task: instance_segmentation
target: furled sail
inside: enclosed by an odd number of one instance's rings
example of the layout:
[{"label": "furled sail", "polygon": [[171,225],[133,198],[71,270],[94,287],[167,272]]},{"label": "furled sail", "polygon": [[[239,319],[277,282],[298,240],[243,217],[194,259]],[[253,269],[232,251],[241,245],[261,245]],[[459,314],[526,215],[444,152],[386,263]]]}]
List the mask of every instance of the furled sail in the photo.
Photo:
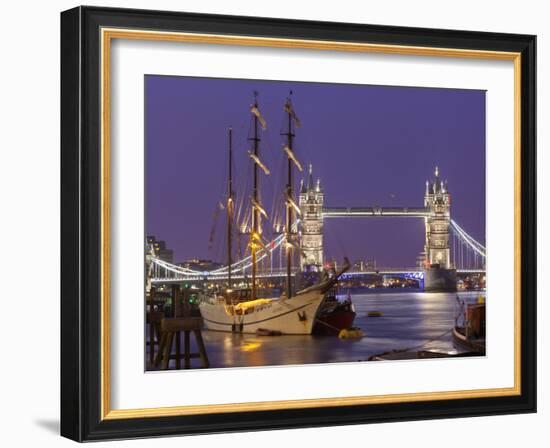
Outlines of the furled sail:
[{"label": "furled sail", "polygon": [[285,112],[287,112],[292,118],[294,122],[296,127],[300,127],[301,125],[301,123],[294,110],[290,101],[286,101],[284,108]]},{"label": "furled sail", "polygon": [[266,175],[269,175],[270,173],[269,169],[262,163],[258,156],[257,156],[253,153],[250,150],[248,153],[251,159],[263,170]]},{"label": "furled sail", "polygon": [[299,170],[299,171],[303,171],[302,165],[296,157],[294,153],[287,144],[286,146],[285,144],[284,148],[283,148],[287,155],[289,159],[291,159],[296,166]]},{"label": "furled sail", "polygon": [[268,216],[267,213],[260,203],[257,201],[253,199],[251,201],[253,206],[259,211],[261,215],[265,217],[267,220]]},{"label": "furled sail", "polygon": [[294,209],[299,216],[301,215],[301,210],[292,197],[287,194],[287,195],[286,199],[288,204]]},{"label": "furled sail", "polygon": [[266,130],[267,128],[267,124],[260,111],[259,108],[253,105],[250,110],[251,110],[251,113],[257,117],[263,130]]}]

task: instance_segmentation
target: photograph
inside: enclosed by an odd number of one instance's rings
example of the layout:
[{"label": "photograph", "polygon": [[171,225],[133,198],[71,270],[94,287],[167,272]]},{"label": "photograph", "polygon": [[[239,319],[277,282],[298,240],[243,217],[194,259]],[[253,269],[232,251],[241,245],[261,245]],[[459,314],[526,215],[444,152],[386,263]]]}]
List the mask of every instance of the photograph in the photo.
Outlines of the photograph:
[{"label": "photograph", "polygon": [[486,90],[467,89],[175,76],[148,74],[144,75],[144,176],[145,180],[144,249],[145,370],[209,369],[377,361],[388,361],[485,356],[487,287],[486,268]]}]

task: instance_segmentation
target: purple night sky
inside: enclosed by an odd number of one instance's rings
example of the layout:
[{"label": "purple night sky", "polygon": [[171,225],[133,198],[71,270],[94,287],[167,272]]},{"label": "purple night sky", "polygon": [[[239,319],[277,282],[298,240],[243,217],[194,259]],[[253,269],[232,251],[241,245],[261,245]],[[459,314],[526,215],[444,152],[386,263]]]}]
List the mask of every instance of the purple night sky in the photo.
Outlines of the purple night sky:
[{"label": "purple night sky", "polygon": [[[452,199],[451,216],[480,243],[485,244],[485,91],[400,87],[174,77],[146,75],[145,79],[146,179],[146,232],[166,241],[177,262],[192,258],[223,260],[223,211],[218,220],[214,246],[208,248],[216,204],[224,201],[227,166],[227,128],[232,125],[236,185],[244,184],[250,174],[250,162],[245,152],[251,147],[247,139],[251,124],[250,106],[254,90],[259,91],[259,105],[269,129],[261,134],[261,158],[272,171],[272,176],[262,176],[263,201],[269,213],[275,192],[282,188],[283,160],[287,157],[282,150],[283,105],[289,91],[293,90],[293,104],[302,125],[296,132],[295,152],[304,166],[312,162],[315,179],[320,176],[325,195],[325,206],[422,206],[426,179],[433,177],[434,167],[438,164],[442,179],[447,179]],[[339,218],[325,221],[325,255],[330,258],[377,259],[378,266],[411,267],[424,244],[424,222],[419,218]],[[296,172],[296,188],[302,174]]]}]

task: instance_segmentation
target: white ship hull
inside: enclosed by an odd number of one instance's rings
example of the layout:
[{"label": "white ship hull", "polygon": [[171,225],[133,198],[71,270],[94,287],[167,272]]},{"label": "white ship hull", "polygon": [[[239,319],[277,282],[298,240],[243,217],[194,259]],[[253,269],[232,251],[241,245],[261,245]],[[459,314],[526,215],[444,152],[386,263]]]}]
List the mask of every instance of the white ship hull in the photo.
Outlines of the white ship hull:
[{"label": "white ship hull", "polygon": [[283,334],[311,334],[317,313],[325,297],[325,292],[320,290],[312,290],[301,293],[289,299],[276,299],[264,304],[254,307],[246,313],[234,312],[231,305],[226,305],[223,298],[203,298],[199,306],[206,329],[219,331],[248,333],[256,333],[258,329],[281,332]]}]

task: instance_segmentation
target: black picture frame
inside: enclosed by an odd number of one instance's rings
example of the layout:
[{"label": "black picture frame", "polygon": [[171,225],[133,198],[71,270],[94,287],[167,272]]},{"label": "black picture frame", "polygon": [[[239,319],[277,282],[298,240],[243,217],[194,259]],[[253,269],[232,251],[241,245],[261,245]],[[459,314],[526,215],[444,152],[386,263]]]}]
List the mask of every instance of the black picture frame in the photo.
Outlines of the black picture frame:
[{"label": "black picture frame", "polygon": [[[92,7],[78,7],[61,13],[61,344],[61,435],[77,441],[82,441],[220,432],[290,428],[536,412],[536,74],[536,36],[526,35],[321,22]],[[521,351],[520,362],[521,394],[512,396],[324,407],[315,408],[203,414],[197,415],[110,419],[102,419],[101,402],[101,208],[100,100],[101,96],[100,30],[105,27],[311,40],[383,44],[521,53],[521,167],[520,176],[521,198]]]}]

